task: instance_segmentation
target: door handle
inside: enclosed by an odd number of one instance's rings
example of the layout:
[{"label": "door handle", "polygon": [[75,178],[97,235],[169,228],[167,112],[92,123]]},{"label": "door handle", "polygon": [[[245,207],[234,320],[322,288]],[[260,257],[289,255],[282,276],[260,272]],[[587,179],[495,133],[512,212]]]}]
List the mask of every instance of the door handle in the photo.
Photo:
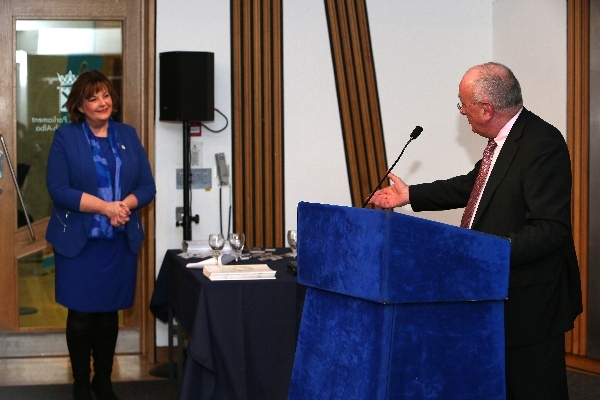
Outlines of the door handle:
[{"label": "door handle", "polygon": [[18,185],[17,177],[10,158],[8,150],[3,135],[0,134],[0,140],[2,144],[2,148],[4,149],[4,154],[16,189],[26,220],[29,230],[32,241],[36,240],[34,232],[22,196],[20,189]]}]

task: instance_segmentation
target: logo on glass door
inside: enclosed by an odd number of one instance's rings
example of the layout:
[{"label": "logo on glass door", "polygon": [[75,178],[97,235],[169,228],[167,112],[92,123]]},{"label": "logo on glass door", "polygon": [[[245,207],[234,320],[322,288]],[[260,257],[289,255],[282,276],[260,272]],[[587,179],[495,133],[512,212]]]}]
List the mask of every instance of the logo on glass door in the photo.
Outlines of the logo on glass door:
[{"label": "logo on glass door", "polygon": [[60,82],[60,86],[56,87],[59,92],[59,108],[60,112],[67,112],[66,103],[71,90],[71,88],[77,77],[77,75],[74,75],[70,69],[66,75],[62,75],[58,73],[57,74]]}]

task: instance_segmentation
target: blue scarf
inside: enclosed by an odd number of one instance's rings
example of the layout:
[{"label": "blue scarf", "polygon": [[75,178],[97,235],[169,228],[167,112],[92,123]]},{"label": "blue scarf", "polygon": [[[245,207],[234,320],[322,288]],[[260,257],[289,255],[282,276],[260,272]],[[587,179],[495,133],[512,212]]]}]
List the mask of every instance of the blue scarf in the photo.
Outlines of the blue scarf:
[{"label": "blue scarf", "polygon": [[[110,119],[108,129],[108,139],[116,164],[115,180],[114,185],[110,173],[107,161],[101,150],[100,144],[92,132],[87,122],[83,121],[82,125],[92,152],[97,177],[98,187],[98,191],[97,196],[105,201],[109,202],[121,199],[120,175],[122,162],[119,153],[119,140],[117,131],[114,126],[112,119]],[[110,223],[110,219],[106,216],[101,214],[94,214],[93,222],[88,237],[93,238],[113,238],[113,227]]]}]

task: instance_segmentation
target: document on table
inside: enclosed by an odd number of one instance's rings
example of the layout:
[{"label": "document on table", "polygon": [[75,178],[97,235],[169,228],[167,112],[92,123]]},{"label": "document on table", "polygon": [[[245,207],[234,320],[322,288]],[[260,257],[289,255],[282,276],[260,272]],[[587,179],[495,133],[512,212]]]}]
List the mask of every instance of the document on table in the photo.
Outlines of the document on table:
[{"label": "document on table", "polygon": [[275,279],[276,271],[271,269],[265,264],[237,265],[216,265],[204,265],[203,274],[212,280],[247,280],[270,279]]},{"label": "document on table", "polygon": [[[214,257],[199,262],[186,264],[187,269],[188,268],[196,268],[201,269],[205,267],[207,265],[213,265],[217,264],[217,263]],[[219,256],[219,258],[218,263],[222,265],[223,264],[227,264],[234,260],[235,260],[235,256],[231,254],[223,254]]]}]

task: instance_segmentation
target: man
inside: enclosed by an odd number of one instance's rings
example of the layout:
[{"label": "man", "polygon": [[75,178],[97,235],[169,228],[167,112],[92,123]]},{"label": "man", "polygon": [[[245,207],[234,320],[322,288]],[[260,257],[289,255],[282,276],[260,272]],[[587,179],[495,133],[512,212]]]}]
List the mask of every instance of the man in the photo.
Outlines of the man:
[{"label": "man", "polygon": [[459,112],[466,116],[474,133],[491,140],[483,157],[468,174],[430,183],[409,186],[390,172],[389,177],[394,184],[375,193],[370,202],[384,208],[400,207],[409,203],[414,211],[439,210],[466,207],[461,226],[475,230],[504,237],[511,241],[511,260],[508,298],[505,304],[506,370],[507,400],[537,400],[568,399],[564,346],[564,333],[572,329],[575,318],[582,310],[579,270],[573,242],[571,220],[571,173],[569,153],[563,137],[557,129],[523,107],[520,85],[510,69],[498,63],[487,63],[473,67],[466,72],[459,85]]}]

